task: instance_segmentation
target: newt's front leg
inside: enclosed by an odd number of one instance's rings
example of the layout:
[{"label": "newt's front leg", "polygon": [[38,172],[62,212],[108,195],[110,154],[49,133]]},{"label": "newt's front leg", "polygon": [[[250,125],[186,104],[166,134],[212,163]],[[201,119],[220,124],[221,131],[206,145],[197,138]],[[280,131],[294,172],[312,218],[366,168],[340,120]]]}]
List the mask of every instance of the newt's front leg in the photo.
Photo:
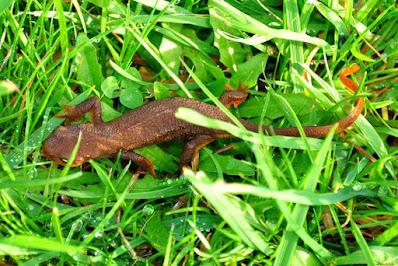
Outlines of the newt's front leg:
[{"label": "newt's front leg", "polygon": [[92,122],[94,124],[99,124],[103,123],[103,121],[101,117],[101,104],[98,98],[94,96],[92,97],[91,97],[85,101],[77,105],[73,106],[66,105],[64,106],[65,112],[66,113],[55,115],[60,118],[65,118],[67,122],[72,122],[76,120],[81,118],[84,114],[88,112],[91,114]]},{"label": "newt's front leg", "polygon": [[156,174],[154,168],[153,162],[149,159],[132,151],[123,151],[121,155],[121,158],[125,160],[130,160],[134,163],[138,165],[137,173],[141,173],[144,174],[148,172],[149,173],[154,177],[156,177]]}]

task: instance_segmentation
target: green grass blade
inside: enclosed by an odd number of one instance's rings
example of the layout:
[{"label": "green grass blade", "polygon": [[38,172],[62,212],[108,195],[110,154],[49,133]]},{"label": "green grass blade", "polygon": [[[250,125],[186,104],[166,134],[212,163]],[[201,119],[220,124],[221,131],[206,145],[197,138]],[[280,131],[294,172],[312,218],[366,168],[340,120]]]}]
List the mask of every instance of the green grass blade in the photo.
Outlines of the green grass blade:
[{"label": "green grass blade", "polygon": [[29,180],[29,182],[26,182],[26,180],[6,181],[0,183],[0,190],[3,189],[20,189],[34,187],[39,187],[49,185],[58,184],[62,184],[76,179],[82,176],[82,172],[79,172],[75,173],[57,178],[45,179],[37,179]]},{"label": "green grass blade", "polygon": [[[261,135],[257,133],[252,132],[245,130],[226,122],[213,119],[205,116],[200,113],[188,108],[179,108],[176,113],[176,117],[194,124],[209,128],[219,129],[225,131],[238,138],[257,144],[262,144],[263,141],[262,138],[264,139],[266,145],[271,146],[285,148],[296,149],[300,149],[304,150],[309,147],[304,143],[302,139],[296,137],[278,136],[265,136],[261,137]],[[311,150],[318,150],[321,148],[322,142],[321,140],[312,138],[307,138],[307,142]]]},{"label": "green grass blade", "polygon": [[359,227],[351,217],[350,222],[353,234],[366,260],[366,264],[371,266],[375,266],[376,264],[375,260],[368,245],[366,240],[364,238]]},{"label": "green grass blade", "polygon": [[[321,173],[322,167],[331,148],[331,144],[335,128],[328,134],[321,148],[316,156],[314,161],[312,165],[308,171],[303,181],[303,190],[313,191],[318,183]],[[296,249],[298,238],[297,234],[288,226],[288,227],[282,238],[282,240],[275,261],[275,265],[290,265],[291,260],[294,255]],[[309,207],[298,204],[294,208],[292,218],[294,222],[298,227],[302,227],[304,223]]]},{"label": "green grass blade", "polygon": [[256,185],[256,186],[235,183],[228,183],[218,182],[212,185],[212,189],[221,193],[238,194],[247,194],[265,198],[269,198],[282,201],[295,203],[312,206],[313,205],[329,205],[344,201],[359,196],[375,196],[375,194],[370,191],[364,190],[356,191],[350,187],[344,188],[336,192],[330,193],[318,193],[302,190],[282,190],[274,191],[264,187]]},{"label": "green grass blade", "polygon": [[0,239],[0,245],[6,245],[13,246],[30,250],[34,251],[43,250],[56,252],[71,253],[83,253],[84,249],[83,248],[62,243],[51,239],[34,236],[18,235],[8,238],[4,238]]},{"label": "green grass blade", "polygon": [[245,212],[238,204],[239,200],[238,199],[232,200],[225,195],[221,194],[211,186],[208,179],[203,172],[195,174],[191,171],[185,169],[184,175],[200,193],[204,195],[206,198],[234,231],[248,246],[255,248],[266,254],[270,254],[272,250],[264,240],[263,236],[251,226],[246,217]]},{"label": "green grass blade", "polygon": [[60,34],[62,53],[64,54],[65,58],[68,52],[69,45],[68,40],[69,40],[68,35],[68,31],[67,31],[65,15],[64,16],[63,1],[61,0],[54,0],[55,10],[56,8],[58,19],[58,21],[60,29]]},{"label": "green grass blade", "polygon": [[224,21],[225,24],[237,29],[251,33],[258,34],[263,36],[268,40],[275,38],[305,42],[320,46],[325,46],[328,44],[326,42],[320,39],[313,37],[307,35],[302,33],[298,33],[291,31],[278,29],[274,29],[269,27],[255,19],[245,14],[231,5],[226,2],[222,0],[215,1],[209,1],[210,14]]}]

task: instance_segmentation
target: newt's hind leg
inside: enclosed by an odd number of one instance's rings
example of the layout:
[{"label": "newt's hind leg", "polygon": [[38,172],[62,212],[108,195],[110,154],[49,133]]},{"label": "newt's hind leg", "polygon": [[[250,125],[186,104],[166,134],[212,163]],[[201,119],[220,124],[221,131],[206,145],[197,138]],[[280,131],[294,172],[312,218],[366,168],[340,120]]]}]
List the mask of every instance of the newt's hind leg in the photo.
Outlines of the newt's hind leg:
[{"label": "newt's hind leg", "polygon": [[56,115],[57,117],[62,118],[66,118],[67,123],[68,122],[72,122],[76,120],[81,118],[85,113],[90,112],[93,124],[98,124],[103,123],[103,121],[101,117],[101,104],[98,98],[94,96],[79,104],[74,106],[66,105],[64,106],[65,112],[66,113]]},{"label": "newt's hind leg", "polygon": [[154,168],[153,162],[149,159],[132,151],[123,151],[121,155],[121,158],[125,160],[129,160],[138,165],[137,173],[140,174],[150,173],[153,177],[156,177],[156,174]]},{"label": "newt's hind leg", "polygon": [[236,108],[247,99],[248,95],[248,88],[243,86],[244,85],[240,84],[238,90],[234,90],[234,89],[230,84],[226,83],[223,85],[226,87],[227,91],[223,93],[220,97],[220,101],[228,108],[232,105]]},{"label": "newt's hind leg", "polygon": [[180,157],[180,169],[181,171],[184,166],[189,166],[192,162],[192,168],[195,172],[197,170],[199,161],[199,150],[215,140],[215,138],[211,136],[205,135],[199,135],[192,138],[185,144],[185,145],[182,153]]}]

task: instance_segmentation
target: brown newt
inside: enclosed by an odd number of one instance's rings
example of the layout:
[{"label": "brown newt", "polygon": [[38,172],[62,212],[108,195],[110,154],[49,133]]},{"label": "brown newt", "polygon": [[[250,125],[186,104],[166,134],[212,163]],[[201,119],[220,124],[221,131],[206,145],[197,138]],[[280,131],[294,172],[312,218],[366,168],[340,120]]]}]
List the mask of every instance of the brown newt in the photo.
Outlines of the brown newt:
[{"label": "brown newt", "polygon": [[[135,149],[151,145],[177,140],[188,140],[181,155],[180,162],[181,166],[189,165],[196,156],[201,148],[217,139],[231,137],[227,132],[202,127],[177,119],[175,113],[179,107],[191,108],[209,117],[225,121],[232,122],[218,107],[193,99],[175,97],[151,102],[131,111],[116,119],[105,123],[101,118],[101,106],[98,97],[93,97],[76,106],[65,106],[66,113],[58,116],[66,118],[68,122],[78,119],[85,113],[91,113],[92,123],[87,123],[75,125],[61,126],[43,143],[43,152],[47,158],[60,165],[67,161],[77,141],[80,131],[81,133],[81,142],[72,166],[78,166],[91,159],[107,157],[113,157],[121,150],[122,159],[130,160],[137,164],[140,172],[148,172],[155,176],[154,166],[150,160],[134,152]],[[337,134],[353,124],[362,111],[364,104],[363,98],[358,98],[355,108],[348,116],[338,121]],[[227,91],[220,98],[221,102],[227,106],[237,105],[246,99],[247,92],[242,89],[237,91]],[[303,128],[305,134],[309,137],[325,137],[335,123],[323,126],[307,126]],[[279,128],[263,127],[263,133],[288,136],[300,136],[298,128]],[[358,70],[347,69],[340,75],[341,81],[355,93],[358,85],[346,77]],[[239,121],[250,131],[258,132],[258,125],[243,119]]]}]

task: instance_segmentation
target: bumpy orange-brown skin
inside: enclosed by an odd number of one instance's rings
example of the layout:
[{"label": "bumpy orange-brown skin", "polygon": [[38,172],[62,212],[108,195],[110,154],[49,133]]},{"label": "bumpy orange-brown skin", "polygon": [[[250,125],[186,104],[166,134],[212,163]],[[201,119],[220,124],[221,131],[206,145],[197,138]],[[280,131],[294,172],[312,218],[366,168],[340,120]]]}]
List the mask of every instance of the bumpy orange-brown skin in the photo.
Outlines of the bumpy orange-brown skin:
[{"label": "bumpy orange-brown skin", "polygon": [[[116,154],[120,150],[128,151],[155,144],[177,140],[189,139],[196,136],[203,135],[209,136],[216,139],[229,136],[226,132],[201,127],[175,118],[175,111],[180,107],[184,107],[193,109],[207,116],[221,120],[230,121],[228,117],[219,109],[215,106],[201,102],[197,100],[176,97],[152,102],[135,109],[112,121],[93,124],[89,123],[65,126],[61,126],[43,143],[43,152],[50,159],[59,163],[63,160],[68,159],[71,152],[78,139],[79,132],[81,132],[81,139],[79,151],[75,160],[77,165],[87,160],[102,157],[110,157]],[[248,128],[257,130],[257,125],[244,120],[240,121]]]},{"label": "bumpy orange-brown skin", "polygon": [[[64,126],[59,127],[43,144],[43,153],[50,159],[61,165],[69,157],[81,133],[81,142],[72,166],[78,166],[88,160],[103,157],[113,157],[122,149],[122,158],[134,161],[145,171],[149,171],[154,175],[153,165],[151,161],[133,152],[133,150],[147,146],[177,140],[189,140],[185,146],[181,158],[181,165],[186,165],[192,160],[201,148],[216,139],[230,137],[227,132],[201,127],[176,118],[175,113],[179,107],[186,107],[197,111],[206,116],[224,121],[231,122],[229,118],[217,107],[197,100],[178,97],[151,102],[127,113],[111,122],[103,122],[100,116],[101,109],[99,99],[94,96],[87,101],[77,106],[67,106],[67,113],[62,116],[72,121],[80,117],[87,112],[91,112],[93,119],[93,123]],[[337,128],[336,132],[340,132],[353,124],[362,111],[364,103],[363,98],[359,98],[353,111],[346,117],[337,122]],[[247,92],[231,91],[220,97],[225,105],[237,105],[247,97]],[[305,134],[309,137],[325,137],[334,125],[334,124],[323,126],[308,126],[303,128]],[[290,136],[300,136],[298,128],[275,128],[263,127],[264,134],[270,134]],[[356,83],[346,77],[358,70],[348,69],[340,75],[342,82],[354,92],[357,88]],[[239,120],[250,131],[258,132],[259,126],[244,119]]]}]

